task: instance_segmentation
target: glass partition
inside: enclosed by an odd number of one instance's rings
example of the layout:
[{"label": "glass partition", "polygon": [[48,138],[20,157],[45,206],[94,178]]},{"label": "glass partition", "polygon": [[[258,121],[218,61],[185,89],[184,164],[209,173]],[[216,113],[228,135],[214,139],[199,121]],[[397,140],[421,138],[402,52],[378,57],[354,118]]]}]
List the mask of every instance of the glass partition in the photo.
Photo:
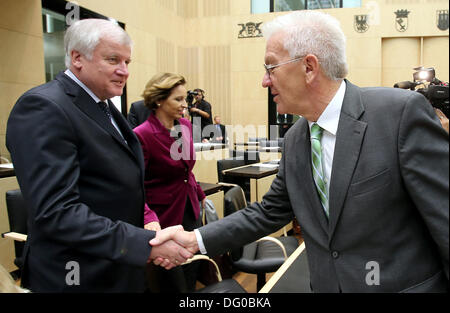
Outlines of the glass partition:
[{"label": "glass partition", "polygon": [[260,13],[279,12],[283,11],[306,10],[322,9],[335,8],[344,8],[361,7],[361,0],[251,0],[251,13],[255,14]]},{"label": "glass partition", "polygon": [[44,50],[46,81],[52,81],[59,72],[65,70],[64,57],[64,32],[66,27],[66,23],[64,15],[46,9],[42,9],[43,30]]}]

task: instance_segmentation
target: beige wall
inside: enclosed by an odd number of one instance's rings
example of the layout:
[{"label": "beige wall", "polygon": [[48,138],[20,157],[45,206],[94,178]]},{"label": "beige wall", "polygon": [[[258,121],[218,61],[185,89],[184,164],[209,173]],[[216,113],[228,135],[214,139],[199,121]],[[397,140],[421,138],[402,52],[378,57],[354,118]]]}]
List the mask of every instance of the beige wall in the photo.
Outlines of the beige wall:
[{"label": "beige wall", "polygon": [[24,0],[19,1],[15,0],[2,0],[0,3],[0,40],[1,44],[0,53],[0,152],[1,156],[9,158],[9,154],[5,146],[5,138],[7,118],[12,107],[19,96],[27,90],[35,86],[45,82],[42,23],[40,1]]},{"label": "beige wall", "polygon": [[[241,125],[251,130],[251,125],[267,126],[267,91],[261,87],[261,80],[264,73],[263,67],[265,43],[263,38],[238,39],[239,23],[264,22],[284,13],[250,14],[250,0],[78,0],[79,5],[123,22],[134,43],[130,77],[127,86],[128,104],[139,99],[144,86],[151,76],[160,71],[178,72],[187,77],[189,90],[198,87],[206,89],[206,98],[213,106],[213,115],[221,115],[223,123],[230,125]],[[449,9],[448,0],[389,0],[371,1],[363,0],[363,6],[359,8],[324,10],[339,19],[347,38],[347,52],[350,71],[348,77],[352,82],[362,86],[392,86],[394,82],[412,79],[412,66],[435,66],[438,79],[449,81],[449,60],[448,30],[440,31],[436,26],[436,10]],[[0,50],[0,154],[9,157],[4,144],[7,117],[14,103],[22,93],[32,87],[43,83],[45,79],[42,35],[41,0],[0,0],[0,41],[2,46]],[[394,11],[407,8],[410,12],[408,31],[401,33],[396,31]],[[353,22],[355,14],[369,14],[371,19],[369,30],[361,34],[354,31]],[[263,133],[250,133],[246,136],[267,136],[263,127]]]}]

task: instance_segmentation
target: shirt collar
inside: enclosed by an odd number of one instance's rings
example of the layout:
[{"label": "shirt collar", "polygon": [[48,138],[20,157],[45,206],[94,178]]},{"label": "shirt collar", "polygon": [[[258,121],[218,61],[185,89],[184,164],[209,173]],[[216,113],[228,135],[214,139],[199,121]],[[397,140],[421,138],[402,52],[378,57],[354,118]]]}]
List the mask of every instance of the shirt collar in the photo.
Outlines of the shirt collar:
[{"label": "shirt collar", "polygon": [[101,101],[89,88],[74,75],[73,72],[70,71],[70,69],[67,69],[64,73],[68,76],[73,80],[90,95],[96,103],[100,102]]},{"label": "shirt collar", "polygon": [[[344,80],[343,80],[338,90],[333,98],[322,113],[316,123],[322,128],[335,136],[336,136],[340,115],[346,88],[346,84]],[[310,129],[314,122],[308,122]]]}]

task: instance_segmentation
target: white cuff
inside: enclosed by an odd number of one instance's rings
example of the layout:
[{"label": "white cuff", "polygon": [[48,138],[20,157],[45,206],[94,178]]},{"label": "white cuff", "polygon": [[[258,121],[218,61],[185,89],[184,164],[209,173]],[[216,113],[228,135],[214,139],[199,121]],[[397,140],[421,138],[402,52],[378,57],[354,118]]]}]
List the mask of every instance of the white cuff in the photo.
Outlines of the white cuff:
[{"label": "white cuff", "polygon": [[194,229],[194,232],[196,236],[197,242],[199,249],[202,254],[207,254],[206,248],[205,248],[202,237],[198,229]]}]

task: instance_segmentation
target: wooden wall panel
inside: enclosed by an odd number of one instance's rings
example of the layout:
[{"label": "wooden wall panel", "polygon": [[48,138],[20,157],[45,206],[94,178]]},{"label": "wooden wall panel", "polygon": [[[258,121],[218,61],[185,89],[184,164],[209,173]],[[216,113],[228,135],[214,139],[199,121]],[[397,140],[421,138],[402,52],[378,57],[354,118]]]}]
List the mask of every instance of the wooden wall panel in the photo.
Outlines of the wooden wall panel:
[{"label": "wooden wall panel", "polygon": [[209,0],[203,2],[203,16],[207,17],[216,16],[229,16],[230,14],[230,0]]},{"label": "wooden wall panel", "polygon": [[438,37],[428,37],[424,38],[423,43],[423,66],[428,67],[434,67],[436,71],[436,77],[442,81],[449,82],[449,36],[440,36]]},{"label": "wooden wall panel", "polygon": [[177,14],[182,17],[187,18],[194,18],[198,17],[198,7],[199,5],[198,0],[178,0],[177,3]]},{"label": "wooden wall panel", "polygon": [[177,62],[176,54],[176,50],[174,44],[160,38],[156,38],[156,60],[157,58],[156,67],[158,72],[173,72],[171,73],[177,72],[177,67],[176,60]]},{"label": "wooden wall panel", "polygon": [[187,86],[188,90],[191,90],[197,88],[199,84],[199,47],[194,47],[186,48],[178,47],[178,73],[182,75],[186,78],[187,82]]},{"label": "wooden wall panel", "polygon": [[199,87],[206,91],[206,100],[212,104],[212,115],[221,115],[222,123],[231,124],[231,84],[230,75],[231,50],[229,46],[210,46],[203,48],[203,68],[204,74],[203,87]]},{"label": "wooden wall panel", "polygon": [[382,86],[391,87],[397,82],[403,81],[412,80],[413,68],[420,65],[420,38],[414,37],[409,38],[384,38],[382,41]]},{"label": "wooden wall panel", "polygon": [[156,4],[169,10],[174,11],[175,11],[176,7],[176,3],[175,0],[155,0]]}]

